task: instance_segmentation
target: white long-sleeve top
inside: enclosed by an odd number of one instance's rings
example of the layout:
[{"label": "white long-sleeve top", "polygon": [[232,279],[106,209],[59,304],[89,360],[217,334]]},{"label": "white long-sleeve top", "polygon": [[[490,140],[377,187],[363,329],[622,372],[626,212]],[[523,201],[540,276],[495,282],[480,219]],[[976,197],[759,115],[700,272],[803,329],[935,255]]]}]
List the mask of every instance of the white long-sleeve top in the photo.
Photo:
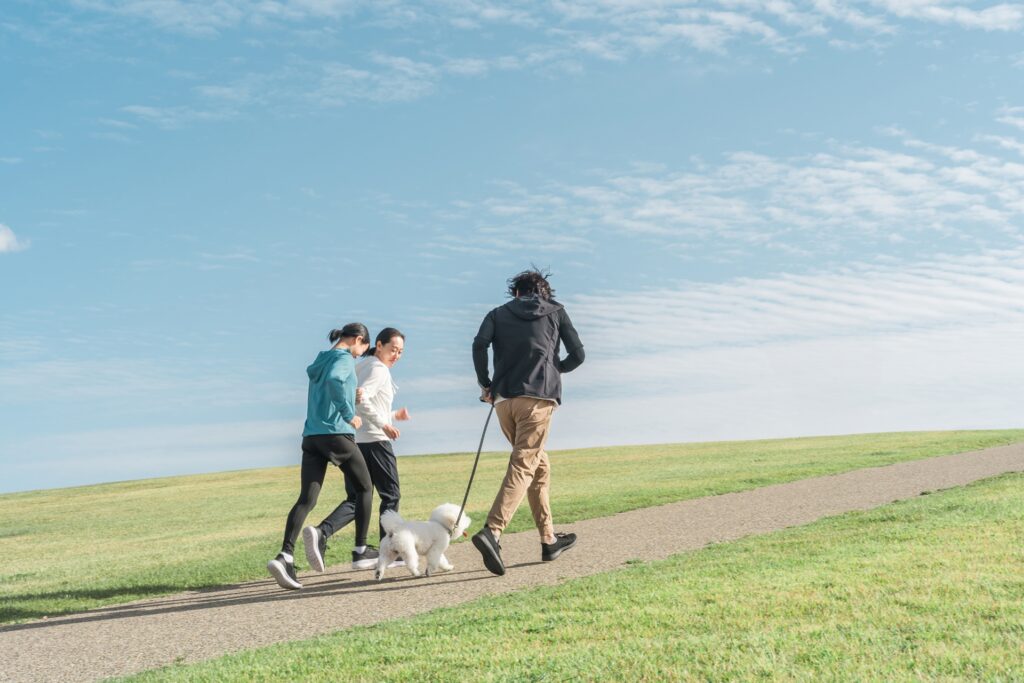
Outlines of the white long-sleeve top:
[{"label": "white long-sleeve top", "polygon": [[363,389],[363,400],[356,405],[358,414],[362,419],[362,426],[356,431],[355,438],[357,443],[366,443],[389,440],[383,429],[384,424],[394,424],[393,400],[398,388],[392,380],[390,369],[374,356],[356,364],[356,372],[359,387]]}]

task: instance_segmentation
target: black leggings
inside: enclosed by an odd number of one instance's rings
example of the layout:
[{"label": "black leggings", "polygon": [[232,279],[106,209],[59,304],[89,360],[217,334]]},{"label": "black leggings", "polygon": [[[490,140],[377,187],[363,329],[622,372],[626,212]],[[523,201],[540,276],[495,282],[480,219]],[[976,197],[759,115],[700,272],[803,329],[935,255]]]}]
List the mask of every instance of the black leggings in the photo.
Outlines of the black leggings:
[{"label": "black leggings", "polygon": [[372,500],[372,486],[368,468],[351,434],[306,436],[302,439],[301,489],[299,497],[289,513],[286,524],[282,552],[293,554],[295,541],[306,518],[315,505],[325,477],[328,464],[336,464],[344,474],[348,496],[319,526],[328,537],[354,519],[356,524],[355,535],[355,546],[366,545]]}]

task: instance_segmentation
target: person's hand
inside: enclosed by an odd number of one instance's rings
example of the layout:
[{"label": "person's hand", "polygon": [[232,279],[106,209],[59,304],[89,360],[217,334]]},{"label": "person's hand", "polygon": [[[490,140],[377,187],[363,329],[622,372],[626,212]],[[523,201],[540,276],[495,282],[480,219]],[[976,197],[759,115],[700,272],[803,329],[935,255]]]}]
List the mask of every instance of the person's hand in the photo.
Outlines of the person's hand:
[{"label": "person's hand", "polygon": [[493,404],[493,398],[491,392],[489,388],[481,388],[480,401]]},{"label": "person's hand", "polygon": [[396,420],[405,421],[410,419],[410,414],[407,408],[404,407],[395,412],[394,416]]},{"label": "person's hand", "polygon": [[385,424],[382,429],[385,434],[389,439],[394,440],[399,438],[400,434],[400,430],[391,425]]},{"label": "person's hand", "polygon": [[355,395],[355,399],[357,403],[363,402],[365,394],[364,389],[360,387],[356,389]]},{"label": "person's hand", "polygon": [[352,420],[348,423],[355,429],[360,429],[362,425],[362,419],[357,415],[352,418]]}]

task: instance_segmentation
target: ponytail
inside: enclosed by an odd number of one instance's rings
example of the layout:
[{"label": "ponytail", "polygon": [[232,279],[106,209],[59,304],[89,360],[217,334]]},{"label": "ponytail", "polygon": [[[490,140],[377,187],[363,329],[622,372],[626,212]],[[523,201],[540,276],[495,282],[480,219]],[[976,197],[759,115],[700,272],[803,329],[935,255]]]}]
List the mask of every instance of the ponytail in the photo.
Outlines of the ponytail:
[{"label": "ponytail", "polygon": [[340,339],[361,337],[368,343],[371,335],[364,324],[356,322],[346,324],[342,329],[333,329],[329,332],[328,337],[329,341],[336,344]]}]

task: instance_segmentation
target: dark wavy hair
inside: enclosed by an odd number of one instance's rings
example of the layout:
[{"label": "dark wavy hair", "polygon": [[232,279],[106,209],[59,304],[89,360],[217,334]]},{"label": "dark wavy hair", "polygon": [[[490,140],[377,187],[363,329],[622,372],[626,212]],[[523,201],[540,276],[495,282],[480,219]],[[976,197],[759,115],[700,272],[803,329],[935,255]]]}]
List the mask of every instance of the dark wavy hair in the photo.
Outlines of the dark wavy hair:
[{"label": "dark wavy hair", "polygon": [[351,338],[362,337],[368,344],[370,337],[370,333],[364,324],[356,322],[346,324],[343,328],[337,329],[333,329],[329,332],[328,337],[329,341],[333,343],[345,338]]},{"label": "dark wavy hair", "polygon": [[511,297],[535,295],[544,300],[551,300],[556,292],[551,287],[548,280],[552,275],[550,271],[540,269],[534,266],[530,269],[523,271],[508,279],[508,292]]},{"label": "dark wavy hair", "polygon": [[364,355],[366,357],[375,356],[377,343],[386,344],[396,337],[399,337],[405,340],[405,335],[397,329],[392,327],[386,327],[381,330],[376,337],[375,341]]}]

